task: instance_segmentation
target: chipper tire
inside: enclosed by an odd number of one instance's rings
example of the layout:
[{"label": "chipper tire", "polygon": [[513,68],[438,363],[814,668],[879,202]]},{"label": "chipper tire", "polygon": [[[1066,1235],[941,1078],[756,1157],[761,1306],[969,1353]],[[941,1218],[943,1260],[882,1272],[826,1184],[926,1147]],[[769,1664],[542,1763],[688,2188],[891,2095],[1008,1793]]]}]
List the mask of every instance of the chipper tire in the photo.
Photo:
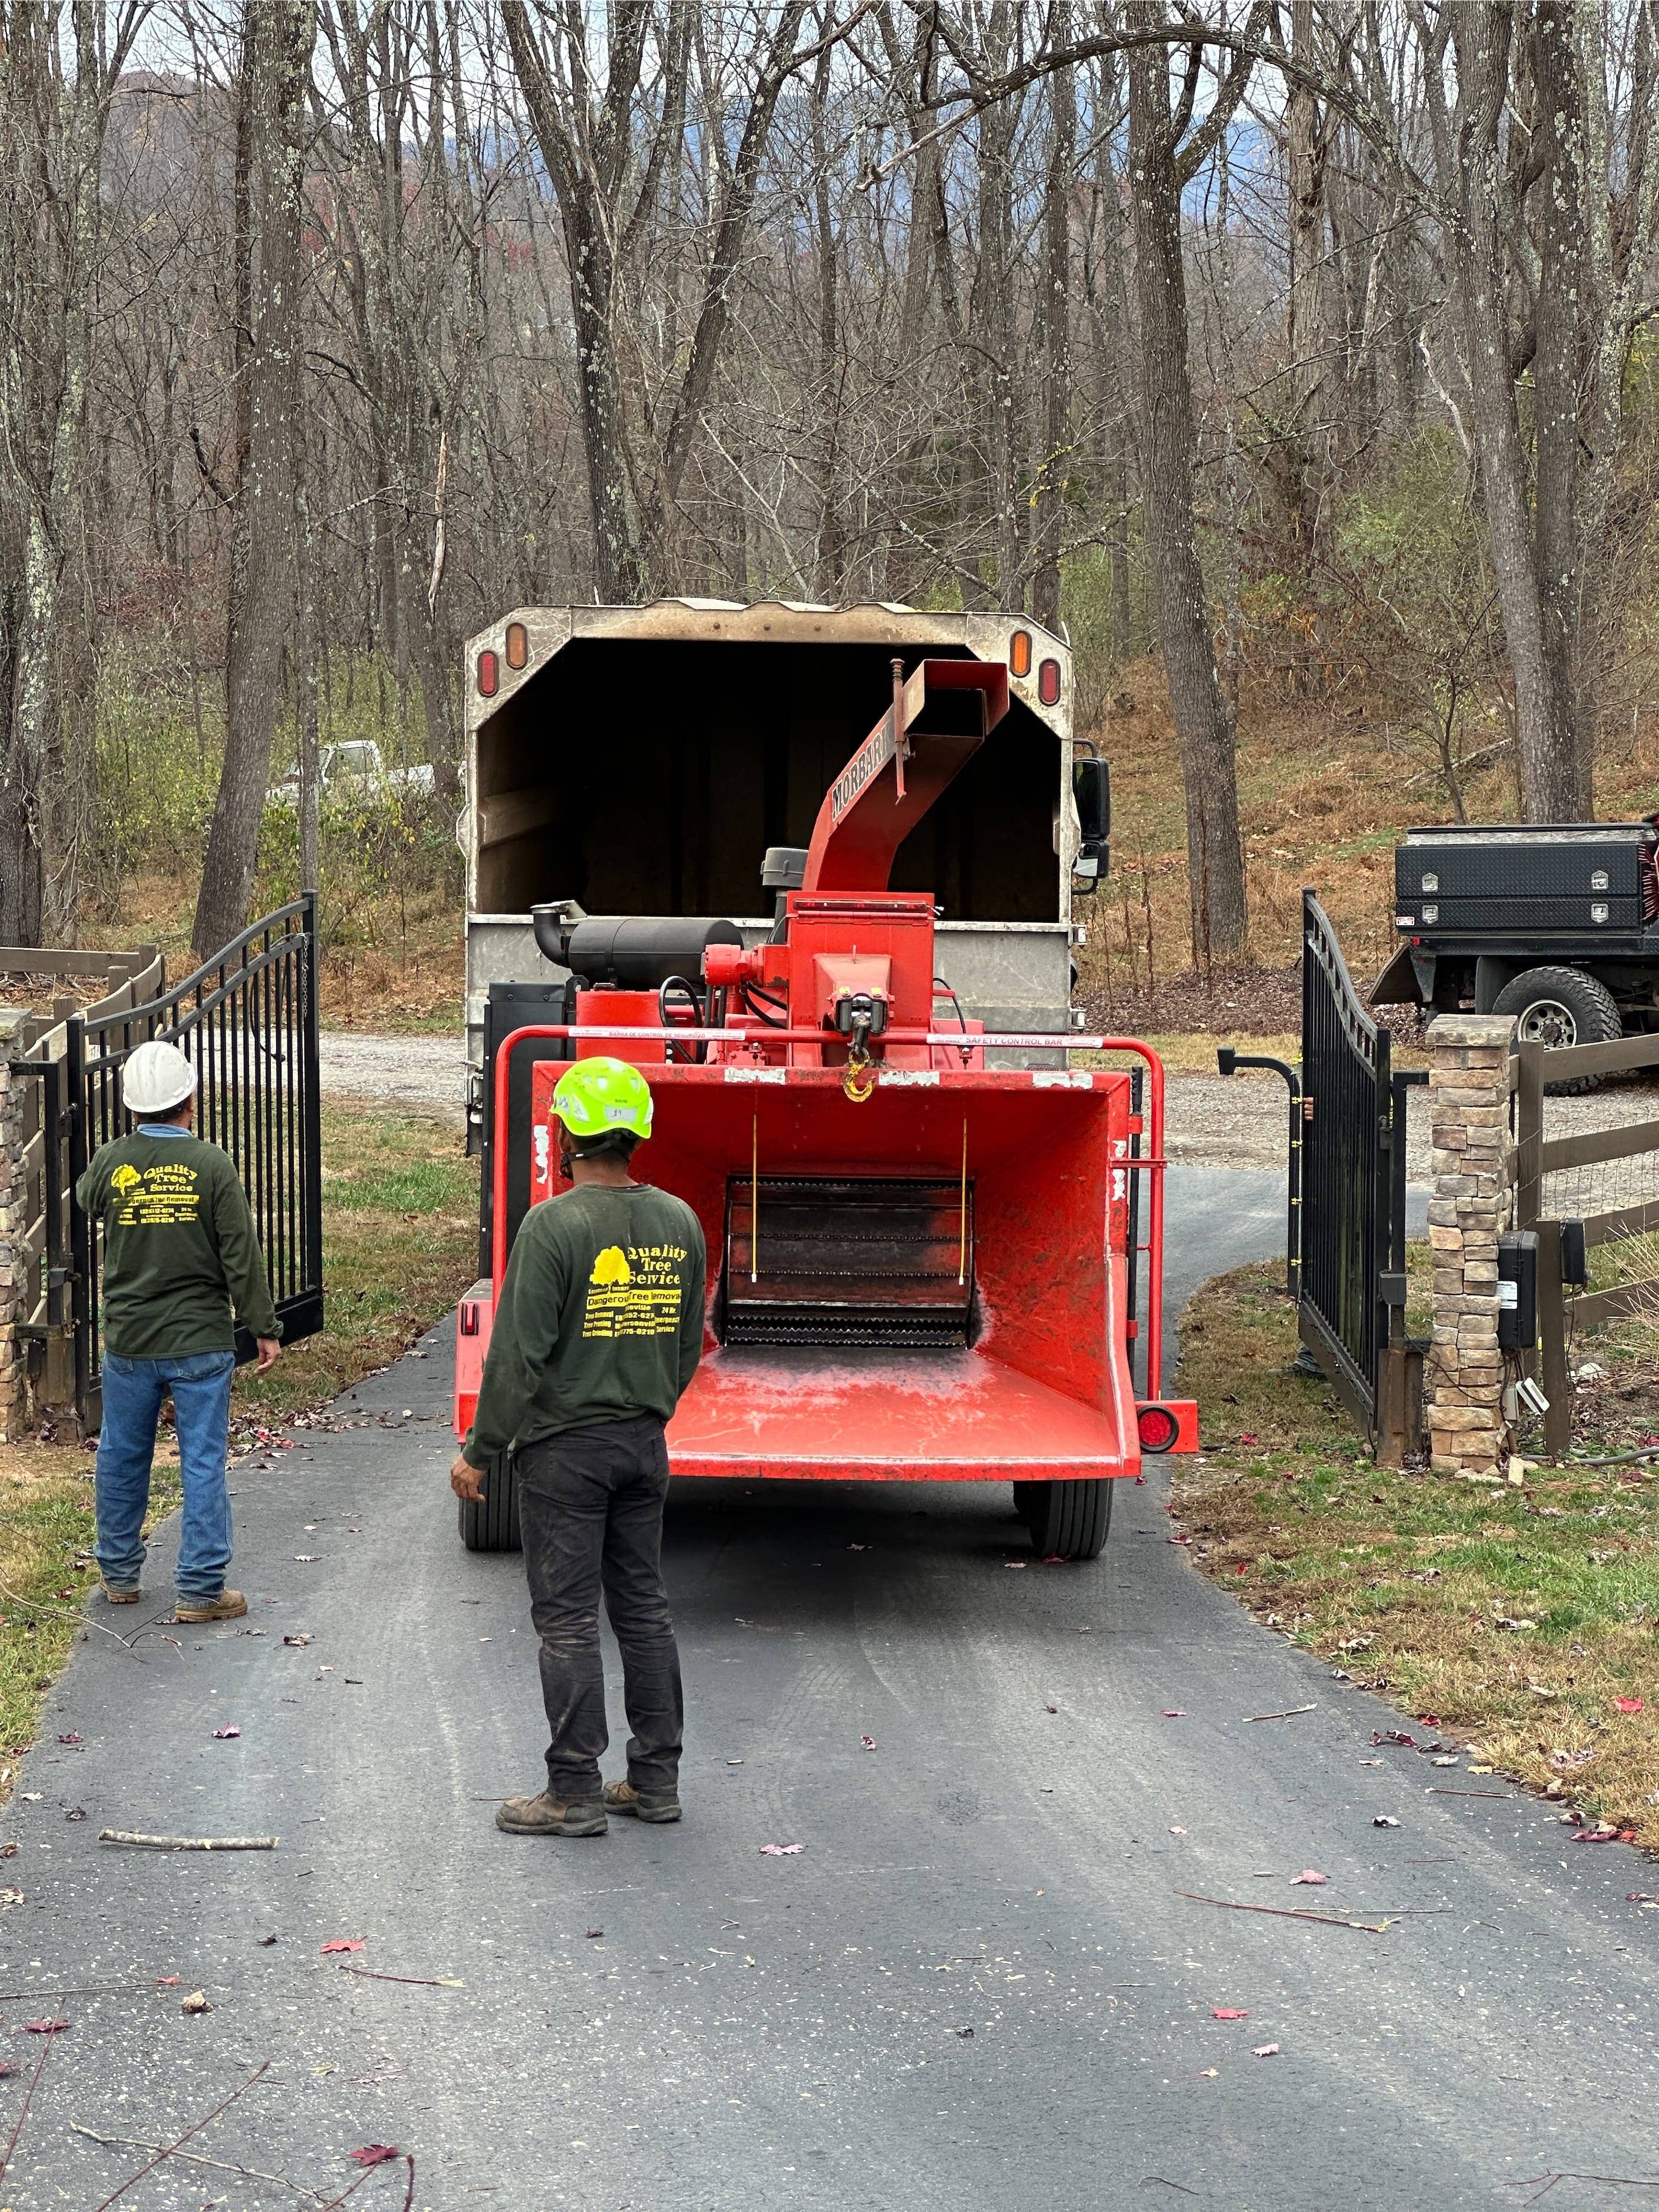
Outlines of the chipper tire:
[{"label": "chipper tire", "polygon": [[1015,1506],[1024,1520],[1038,1557],[1091,1561],[1101,1554],[1109,1534],[1115,1484],[1111,1480],[1015,1483]]},{"label": "chipper tire", "polygon": [[499,1553],[521,1550],[521,1543],[515,1470],[510,1455],[492,1462],[484,1483],[485,1495],[482,1502],[459,1501],[459,1531],[464,1547],[470,1552]]},{"label": "chipper tire", "polygon": [[[1494,1013],[1517,1015],[1517,1042],[1537,1042],[1564,1048],[1617,1040],[1622,1034],[1622,1021],[1613,997],[1596,978],[1574,967],[1549,965],[1528,969],[1504,987],[1492,1003]],[[1549,1095],[1583,1095],[1601,1087],[1601,1077],[1587,1075],[1547,1085]]]}]

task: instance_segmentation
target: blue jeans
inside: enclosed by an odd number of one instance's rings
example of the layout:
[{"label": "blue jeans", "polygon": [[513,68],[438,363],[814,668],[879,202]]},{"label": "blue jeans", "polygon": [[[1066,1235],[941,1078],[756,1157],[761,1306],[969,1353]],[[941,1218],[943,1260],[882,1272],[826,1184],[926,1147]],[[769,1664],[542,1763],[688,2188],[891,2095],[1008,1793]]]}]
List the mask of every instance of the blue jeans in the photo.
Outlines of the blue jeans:
[{"label": "blue jeans", "polygon": [[152,1462],[161,1401],[170,1392],[173,1400],[184,1492],[182,1530],[175,1578],[179,1598],[211,1602],[221,1593],[232,1553],[232,1526],[227,1481],[228,1421],[235,1355],[227,1350],[169,1358],[127,1358],[106,1351],[102,1365],[102,1414],[95,1470],[96,1556],[106,1584],[115,1590],[137,1589],[145,1556],[142,1528],[149,1504]]}]

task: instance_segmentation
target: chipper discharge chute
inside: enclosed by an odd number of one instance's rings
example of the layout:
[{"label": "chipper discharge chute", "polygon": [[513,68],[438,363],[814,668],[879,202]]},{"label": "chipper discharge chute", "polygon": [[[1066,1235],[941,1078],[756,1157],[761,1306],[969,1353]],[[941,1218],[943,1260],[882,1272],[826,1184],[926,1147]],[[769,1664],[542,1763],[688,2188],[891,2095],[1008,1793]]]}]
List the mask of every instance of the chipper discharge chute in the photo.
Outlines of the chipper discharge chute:
[{"label": "chipper discharge chute", "polygon": [[[933,897],[887,889],[899,845],[1001,723],[1009,701],[1006,667],[953,659],[892,669],[892,704],[824,795],[809,847],[769,852],[766,878],[781,891],[775,927],[756,944],[733,924],[699,918],[584,917],[561,905],[533,909],[542,952],[571,975],[564,1022],[526,1025],[496,1048],[492,1273],[462,1304],[457,1419],[465,1428],[506,1261],[512,1057],[532,1038],[557,1038],[568,1054],[616,1054],[646,1067],[656,1097],[653,1135],[635,1154],[635,1174],[686,1199],[702,1220],[709,1254],[708,1340],[703,1361],[667,1432],[674,1474],[725,1478],[1008,1481],[1041,1554],[1091,1559],[1105,1540],[1114,1481],[1139,1473],[1142,1452],[1196,1448],[1194,1409],[1160,1396],[1163,1079],[1155,1054],[1131,1041],[1068,1036],[1066,1044],[1128,1048],[1146,1062],[1145,1114],[1127,1069],[988,1066],[988,1048],[1054,1048],[1054,1036],[990,1034],[954,1006],[939,1027]],[[531,1075],[531,1203],[562,1188],[548,1122],[561,1060],[536,1060]],[[491,1520],[470,1541],[510,1542],[510,1469],[493,1473]],[[1141,1395],[1131,1371],[1138,1328],[1129,1287],[1138,1246],[1146,1259]]]}]

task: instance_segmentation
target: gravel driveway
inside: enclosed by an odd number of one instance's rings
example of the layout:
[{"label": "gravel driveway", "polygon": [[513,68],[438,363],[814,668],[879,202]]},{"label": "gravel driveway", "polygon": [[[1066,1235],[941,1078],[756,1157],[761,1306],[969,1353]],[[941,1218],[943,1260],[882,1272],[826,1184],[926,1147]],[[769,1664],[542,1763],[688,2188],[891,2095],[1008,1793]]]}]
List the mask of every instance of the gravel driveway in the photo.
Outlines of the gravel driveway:
[{"label": "gravel driveway", "polygon": [[[1232,1077],[1171,1075],[1167,1091],[1167,1156],[1176,1161],[1235,1170],[1282,1169],[1286,1157],[1287,1107],[1285,1085],[1277,1075],[1249,1071]],[[462,1038],[443,1035],[384,1036],[355,1031],[324,1031],[319,1043],[322,1085],[325,1094],[371,1099],[416,1109],[438,1109],[459,1124],[464,1114],[465,1053]],[[1628,1080],[1584,1097],[1547,1102],[1547,1133],[1552,1136],[1659,1119],[1659,1086]],[[1425,1094],[1411,1093],[1408,1174],[1414,1184],[1429,1181],[1429,1141]],[[1607,1202],[1630,1202],[1622,1190]]]}]

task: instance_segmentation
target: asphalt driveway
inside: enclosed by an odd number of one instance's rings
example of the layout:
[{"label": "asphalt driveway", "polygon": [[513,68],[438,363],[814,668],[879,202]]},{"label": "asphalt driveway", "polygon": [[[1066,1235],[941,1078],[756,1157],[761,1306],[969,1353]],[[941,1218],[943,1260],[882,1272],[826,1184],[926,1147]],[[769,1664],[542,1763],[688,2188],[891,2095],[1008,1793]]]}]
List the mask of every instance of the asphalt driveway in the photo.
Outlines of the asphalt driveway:
[{"label": "asphalt driveway", "polygon": [[[1121,1491],[1108,1554],[1097,1567],[1034,1563],[1000,1487],[686,1486],[671,1504],[669,1557],[690,1705],[684,1826],[569,1843],[499,1836],[490,1801],[537,1784],[543,1737],[520,1561],[463,1554],[446,1489],[447,1359],[444,1333],[238,1481],[238,1577],[253,1599],[249,1621],[198,1632],[167,1626],[165,1535],[148,1577],[158,1601],[132,1650],[94,1630],[63,1679],[4,1820],[3,1985],[0,2149],[46,2052],[0,2197],[11,2212],[87,2212],[270,2063],[185,2148],[119,2198],[136,2212],[325,2205],[513,2212],[847,2212],[847,2208],[1104,2209],[1199,2201],[1241,2212],[1400,2212],[1524,2204],[1529,2177],[1653,2175],[1655,1917],[1626,1896],[1659,1880],[1625,1848],[1579,1846],[1546,1805],[1419,1750],[1373,1741],[1401,1717],[1261,1629],[1171,1546],[1157,1484]],[[1273,1245],[1279,1217],[1270,1177],[1171,1174],[1173,1288]],[[274,1853],[144,1853],[99,1845],[103,1826],[191,1835],[280,1835]],[[1549,2212],[1644,2202],[1629,2186],[1572,2179],[1553,2188]],[[368,2168],[348,2154],[378,2143],[414,2155]]]}]

